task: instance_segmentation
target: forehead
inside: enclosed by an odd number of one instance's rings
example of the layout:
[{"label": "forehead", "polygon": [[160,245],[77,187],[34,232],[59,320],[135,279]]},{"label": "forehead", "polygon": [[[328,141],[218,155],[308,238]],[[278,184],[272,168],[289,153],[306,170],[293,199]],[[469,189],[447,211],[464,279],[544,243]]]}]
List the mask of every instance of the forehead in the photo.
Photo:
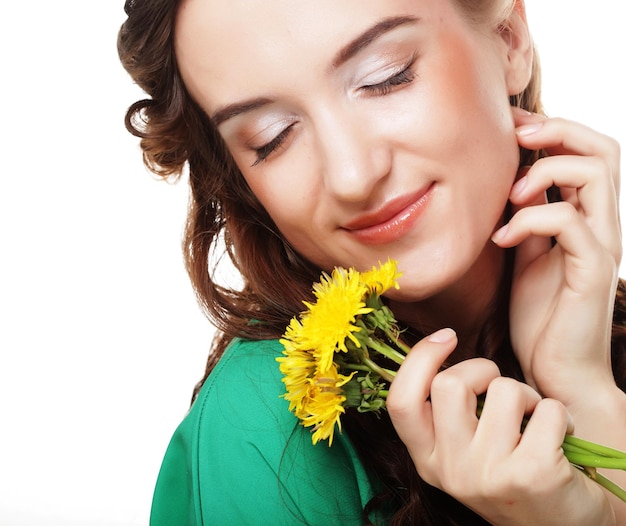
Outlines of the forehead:
[{"label": "forehead", "polygon": [[256,91],[261,91],[278,82],[289,82],[311,71],[321,72],[327,69],[335,53],[355,36],[385,18],[407,16],[428,19],[450,16],[450,0],[183,0],[176,20],[175,47],[180,70],[188,89],[199,101],[203,106],[217,104],[223,100],[247,96],[252,82]]}]

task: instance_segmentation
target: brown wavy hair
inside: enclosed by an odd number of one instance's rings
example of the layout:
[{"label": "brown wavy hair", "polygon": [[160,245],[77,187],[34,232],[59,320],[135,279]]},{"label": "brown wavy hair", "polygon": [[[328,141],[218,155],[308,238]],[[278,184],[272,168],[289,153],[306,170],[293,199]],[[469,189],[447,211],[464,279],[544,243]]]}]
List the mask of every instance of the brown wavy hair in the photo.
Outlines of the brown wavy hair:
[{"label": "brown wavy hair", "polygon": [[[173,36],[179,0],[129,0],[126,4],[127,17],[118,34],[118,53],[123,66],[149,97],[131,104],[125,119],[127,130],[140,139],[144,162],[149,169],[163,178],[177,178],[187,170],[191,192],[183,246],[187,270],[201,307],[217,329],[204,376],[194,391],[194,397],[232,338],[266,339],[279,337],[291,318],[302,309],[302,299],[311,299],[311,284],[318,279],[320,270],[301,257],[282,236],[269,216],[251,191],[232,159],[215,126],[187,91],[178,72]],[[364,510],[365,521],[371,512],[388,510],[390,525],[487,524],[484,520],[444,493],[424,483],[419,477],[407,452],[386,415],[379,418],[347,411],[345,428],[367,468],[380,483],[380,491]],[[508,306],[512,255],[510,251],[498,296],[493,302],[490,315],[479,338],[478,354],[495,360],[505,374],[522,380],[521,371],[511,349],[508,334]],[[515,0],[454,0],[471,23],[482,24],[504,19],[515,4]],[[614,328],[614,370],[623,389],[625,373],[624,346],[625,290],[620,282]],[[535,112],[541,112],[539,63],[535,58],[531,82],[522,93],[511,98],[511,104]],[[233,288],[219,283],[216,269],[224,256],[229,257],[243,279],[242,287]],[[531,164],[541,153],[521,150],[520,164]],[[422,335],[414,334],[416,342]]]}]

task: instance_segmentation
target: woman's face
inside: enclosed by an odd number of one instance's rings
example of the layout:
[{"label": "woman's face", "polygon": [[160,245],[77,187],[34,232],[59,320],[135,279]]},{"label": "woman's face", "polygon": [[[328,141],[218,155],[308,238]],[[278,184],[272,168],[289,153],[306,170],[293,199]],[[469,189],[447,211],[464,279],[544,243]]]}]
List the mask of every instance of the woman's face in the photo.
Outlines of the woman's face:
[{"label": "woman's face", "polygon": [[521,91],[512,80],[508,38],[491,29],[468,24],[451,0],[317,0],[313,3],[295,0],[184,0],[177,21],[176,51],[182,76],[190,93],[216,123],[245,179],[287,240],[305,257],[326,270],[337,264],[365,269],[388,258],[396,259],[403,274],[401,299],[422,299],[467,279],[477,280],[489,271],[495,249],[489,239],[502,214],[518,166],[518,153],[508,95]]}]

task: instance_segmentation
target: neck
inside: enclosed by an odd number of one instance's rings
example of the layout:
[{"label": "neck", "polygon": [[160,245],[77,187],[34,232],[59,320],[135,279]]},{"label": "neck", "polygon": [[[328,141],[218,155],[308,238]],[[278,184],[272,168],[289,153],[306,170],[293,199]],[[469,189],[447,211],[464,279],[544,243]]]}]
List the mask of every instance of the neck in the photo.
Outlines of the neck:
[{"label": "neck", "polygon": [[491,243],[488,243],[479,258],[469,271],[458,280],[437,294],[419,302],[409,304],[393,302],[390,306],[399,319],[423,335],[427,335],[443,327],[450,327],[456,331],[459,343],[451,358],[453,362],[477,356],[478,339],[483,328],[492,314],[492,307],[500,289],[505,266],[505,252]]}]

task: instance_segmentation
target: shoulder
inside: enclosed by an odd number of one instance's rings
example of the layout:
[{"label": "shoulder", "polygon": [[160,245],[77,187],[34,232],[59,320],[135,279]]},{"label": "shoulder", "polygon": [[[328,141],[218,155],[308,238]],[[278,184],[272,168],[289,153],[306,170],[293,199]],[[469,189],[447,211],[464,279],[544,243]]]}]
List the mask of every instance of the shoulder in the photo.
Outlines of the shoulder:
[{"label": "shoulder", "polygon": [[277,340],[257,341],[234,340],[228,348],[205,383],[189,413],[175,434],[163,464],[153,505],[153,516],[157,515],[157,501],[164,503],[162,508],[171,514],[170,502],[165,498],[167,471],[175,478],[185,477],[185,512],[195,516],[195,522],[180,522],[186,524],[203,524],[210,518],[210,523],[233,524],[265,523],[280,524],[316,523],[333,524],[361,524],[361,508],[371,495],[371,489],[363,469],[346,437],[341,435],[331,449],[325,444],[312,445],[310,431],[301,426],[288,408],[288,403],[280,396],[285,392],[276,358],[281,355],[282,347]]},{"label": "shoulder", "polygon": [[[277,340],[250,341],[246,340],[235,340],[228,348],[205,383],[188,417],[193,421],[193,432],[198,445],[198,462],[202,467],[214,462],[231,470],[238,469],[246,470],[251,456],[257,460],[262,456],[271,466],[279,463],[284,448],[297,428],[298,422],[288,408],[288,404],[282,397],[284,390],[276,358],[281,355],[282,347]],[[214,451],[219,451],[221,455],[215,455]]]},{"label": "shoulder", "polygon": [[[214,420],[218,418],[226,419],[236,428],[241,417],[248,416],[255,420],[264,421],[270,413],[274,415],[284,421],[284,402],[281,397],[283,390],[276,358],[282,354],[282,347],[277,340],[267,340],[255,341],[236,339],[230,344],[205,382],[190,412],[190,416],[201,421],[208,417]],[[259,409],[263,409],[262,414],[257,413]]]}]

